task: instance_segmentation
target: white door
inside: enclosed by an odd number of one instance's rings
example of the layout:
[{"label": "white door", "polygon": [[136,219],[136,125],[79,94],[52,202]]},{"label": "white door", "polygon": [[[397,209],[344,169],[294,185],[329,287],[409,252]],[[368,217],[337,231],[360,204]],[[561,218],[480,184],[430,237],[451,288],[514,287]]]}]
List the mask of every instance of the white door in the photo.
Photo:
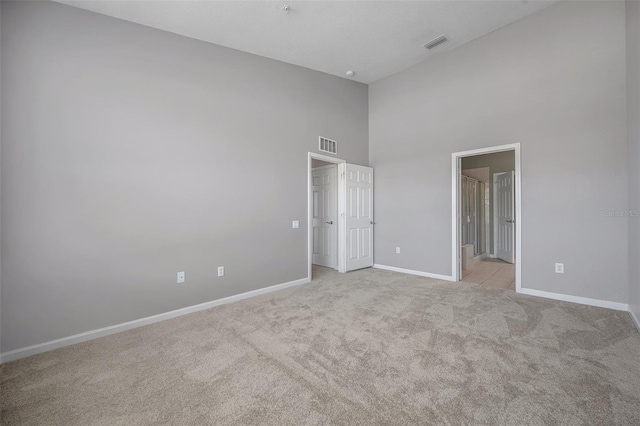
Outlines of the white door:
[{"label": "white door", "polygon": [[497,175],[494,179],[495,203],[495,221],[494,225],[496,228],[495,236],[496,236],[495,246],[497,258],[501,259],[510,263],[514,263],[515,253],[514,243],[515,237],[515,213],[514,204],[515,200],[514,187],[514,171]]},{"label": "white door", "polygon": [[346,271],[354,270],[373,266],[373,227],[374,223],[373,214],[373,169],[369,167],[345,164],[346,195],[345,205]]},{"label": "white door", "polygon": [[312,218],[313,242],[312,263],[318,265],[329,267],[335,269],[337,265],[337,207],[336,203],[337,195],[337,166],[333,165],[312,169]]}]

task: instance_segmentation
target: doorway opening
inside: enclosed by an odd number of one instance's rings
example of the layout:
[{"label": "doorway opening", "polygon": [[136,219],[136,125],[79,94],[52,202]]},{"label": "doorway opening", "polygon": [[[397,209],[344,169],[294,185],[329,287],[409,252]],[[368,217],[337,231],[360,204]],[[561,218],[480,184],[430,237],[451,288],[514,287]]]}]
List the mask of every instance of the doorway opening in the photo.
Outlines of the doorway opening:
[{"label": "doorway opening", "polygon": [[452,209],[453,213],[452,240],[452,273],[454,280],[478,284],[482,286],[515,290],[519,292],[521,287],[520,186],[520,144],[512,144],[456,153],[452,154]]},{"label": "doorway opening", "polygon": [[312,158],[312,208],[311,217],[312,239],[312,264],[338,270],[338,205],[337,164],[330,163]]},{"label": "doorway opening", "polygon": [[332,268],[342,273],[373,266],[373,185],[373,168],[346,163],[345,160],[309,152],[308,157],[308,278],[313,279],[314,264],[318,268]]},{"label": "doorway opening", "polygon": [[312,280],[314,267],[322,267],[334,269],[343,273],[341,261],[341,249],[340,244],[342,220],[339,213],[341,209],[340,202],[343,189],[339,182],[339,175],[338,166],[346,163],[345,160],[320,154],[308,153],[308,226],[309,230],[308,275]]}]

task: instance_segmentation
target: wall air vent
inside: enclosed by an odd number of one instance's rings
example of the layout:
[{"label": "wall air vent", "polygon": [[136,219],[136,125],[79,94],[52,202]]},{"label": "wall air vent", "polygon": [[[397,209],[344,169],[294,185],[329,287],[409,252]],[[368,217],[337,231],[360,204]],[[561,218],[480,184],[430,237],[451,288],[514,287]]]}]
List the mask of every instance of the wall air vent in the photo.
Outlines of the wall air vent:
[{"label": "wall air vent", "polygon": [[337,154],[337,141],[333,140],[320,136],[319,139],[319,151],[333,154]]},{"label": "wall air vent", "polygon": [[424,44],[422,47],[429,50],[434,48],[439,45],[447,41],[448,41],[448,37],[444,34],[443,34]]}]

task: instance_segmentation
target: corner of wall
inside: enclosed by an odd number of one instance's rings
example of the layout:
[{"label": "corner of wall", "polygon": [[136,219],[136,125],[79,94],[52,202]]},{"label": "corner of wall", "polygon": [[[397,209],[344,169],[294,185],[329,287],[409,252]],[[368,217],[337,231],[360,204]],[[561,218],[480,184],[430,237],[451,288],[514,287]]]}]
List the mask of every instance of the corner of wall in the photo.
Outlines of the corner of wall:
[{"label": "corner of wall", "polygon": [[[0,365],[2,362],[2,327],[1,304],[2,285],[1,262],[1,236],[2,232],[0,227]],[[2,8],[2,4],[0,1],[0,100],[2,99],[2,95],[1,72],[2,65],[1,34]],[[0,103],[0,160],[1,162],[2,142],[2,112],[1,101]],[[1,223],[2,210],[1,207],[1,181],[0,183],[0,225]],[[0,168],[1,171],[1,165]]]},{"label": "corner of wall", "polygon": [[628,150],[629,184],[629,240],[629,272],[628,276],[629,284],[629,306],[631,315],[640,331],[640,218],[638,214],[640,210],[640,1],[626,1],[625,7],[626,41],[627,134]]}]

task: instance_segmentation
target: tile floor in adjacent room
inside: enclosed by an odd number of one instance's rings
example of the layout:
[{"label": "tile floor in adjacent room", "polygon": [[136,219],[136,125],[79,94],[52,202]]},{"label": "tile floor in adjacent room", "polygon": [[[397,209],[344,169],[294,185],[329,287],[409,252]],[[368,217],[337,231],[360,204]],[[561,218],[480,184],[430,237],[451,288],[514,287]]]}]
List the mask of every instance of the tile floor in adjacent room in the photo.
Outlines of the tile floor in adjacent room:
[{"label": "tile floor in adjacent room", "polygon": [[484,258],[472,262],[467,269],[462,271],[462,281],[482,285],[480,286],[515,290],[515,265],[498,259]]}]

